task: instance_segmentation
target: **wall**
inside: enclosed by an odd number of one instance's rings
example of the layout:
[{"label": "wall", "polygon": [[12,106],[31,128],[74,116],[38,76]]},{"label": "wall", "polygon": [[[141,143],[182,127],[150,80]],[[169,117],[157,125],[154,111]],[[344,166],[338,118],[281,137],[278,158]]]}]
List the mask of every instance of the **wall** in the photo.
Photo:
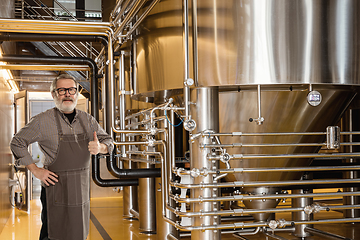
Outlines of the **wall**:
[{"label": "wall", "polygon": [[12,102],[13,100],[13,94],[10,93],[8,88],[2,75],[2,73],[0,70],[0,114],[1,118],[0,133],[0,233],[10,215],[11,208],[9,198],[10,193],[8,185],[9,185],[9,179],[11,170],[11,166],[8,165],[12,160],[12,156],[10,151],[9,144],[14,130],[13,126],[14,122],[13,117],[14,115]]},{"label": "wall", "polygon": [[[13,99],[13,94],[9,90],[8,86],[7,86],[1,71],[0,72],[0,114],[1,118],[0,131],[0,232],[2,231],[6,222],[10,216],[11,207],[10,203],[9,198],[10,191],[8,186],[11,169],[9,165],[12,160],[11,151],[10,153],[9,143],[14,131],[13,125],[14,123],[14,115],[12,103]],[[0,18],[10,18],[14,16],[14,0],[0,0]],[[3,43],[1,47],[4,49],[9,50],[12,44]]]}]

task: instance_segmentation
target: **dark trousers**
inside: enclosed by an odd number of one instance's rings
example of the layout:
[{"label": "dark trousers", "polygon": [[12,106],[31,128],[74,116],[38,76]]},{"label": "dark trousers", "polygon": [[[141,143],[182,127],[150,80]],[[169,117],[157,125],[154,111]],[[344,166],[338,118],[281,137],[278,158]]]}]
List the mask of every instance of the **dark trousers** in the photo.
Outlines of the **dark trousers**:
[{"label": "dark trousers", "polygon": [[41,219],[42,221],[42,228],[41,228],[39,240],[48,240],[48,232],[47,217],[47,213],[46,196],[46,191],[44,187],[41,187],[41,194],[40,198],[42,205]]}]

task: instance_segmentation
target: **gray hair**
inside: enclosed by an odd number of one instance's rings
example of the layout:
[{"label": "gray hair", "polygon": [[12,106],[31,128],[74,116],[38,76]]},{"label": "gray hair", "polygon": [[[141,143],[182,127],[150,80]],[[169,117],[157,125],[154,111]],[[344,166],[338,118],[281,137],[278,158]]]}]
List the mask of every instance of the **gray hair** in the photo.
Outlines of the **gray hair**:
[{"label": "gray hair", "polygon": [[[50,92],[52,93],[55,92],[57,85],[57,81],[63,79],[69,79],[73,80],[76,85],[76,88],[79,89],[79,84],[75,79],[74,77],[70,75],[65,73],[66,74],[62,74],[55,78],[51,84],[50,88]],[[78,95],[78,92],[77,93]]]}]

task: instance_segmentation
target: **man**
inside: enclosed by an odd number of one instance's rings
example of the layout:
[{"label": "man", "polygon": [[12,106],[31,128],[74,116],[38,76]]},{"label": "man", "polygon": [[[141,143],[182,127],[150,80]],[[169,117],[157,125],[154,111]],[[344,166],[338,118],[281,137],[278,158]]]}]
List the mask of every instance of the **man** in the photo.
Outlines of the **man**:
[{"label": "man", "polygon": [[[10,145],[12,151],[18,164],[25,165],[34,175],[42,181],[41,201],[43,206],[42,215],[42,221],[43,225],[40,234],[40,240],[52,239],[63,240],[77,240],[86,239],[89,231],[90,203],[89,181],[90,175],[89,171],[90,155],[111,153],[113,149],[113,140],[100,126],[92,116],[75,108],[78,100],[78,84],[73,77],[67,74],[62,74],[55,79],[50,88],[56,107],[39,114],[32,118],[30,122],[17,133],[13,138]],[[37,141],[40,148],[45,155],[44,168],[36,167],[28,150],[28,145]]]}]

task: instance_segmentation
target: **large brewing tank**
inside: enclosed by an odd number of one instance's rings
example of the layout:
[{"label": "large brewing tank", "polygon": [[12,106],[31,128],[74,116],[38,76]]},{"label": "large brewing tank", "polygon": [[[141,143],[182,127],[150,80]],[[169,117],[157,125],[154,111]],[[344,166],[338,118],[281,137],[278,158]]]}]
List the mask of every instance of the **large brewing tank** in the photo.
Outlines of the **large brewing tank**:
[{"label": "large brewing tank", "polygon": [[[359,43],[360,2],[356,0],[231,0],[199,0],[190,2],[190,63],[191,75],[197,87],[218,86],[220,90],[220,132],[295,132],[318,131],[324,132],[327,126],[336,124],[345,109],[356,93],[355,87],[360,83],[359,65],[360,53]],[[135,39],[136,45],[136,79],[134,89],[137,98],[149,101],[160,102],[171,96],[181,93],[184,80],[184,70],[183,1],[165,0],[159,2],[141,26]],[[231,167],[279,167],[308,165],[311,159],[256,160],[231,162]],[[256,174],[229,175],[228,180],[259,181],[298,179],[299,175],[285,172],[281,174],[260,173]],[[282,147],[280,148],[233,149],[231,153],[246,153],[263,154],[317,152],[317,148]],[[324,140],[320,137],[293,136],[286,138],[271,138],[241,139],[242,143],[318,142]],[[265,122],[260,126],[247,120],[252,117],[257,117],[257,85],[261,85],[262,112]],[[310,86],[322,94],[323,100],[319,106],[315,107],[308,105],[306,97]],[[262,189],[243,189],[256,194],[276,190]]]}]

